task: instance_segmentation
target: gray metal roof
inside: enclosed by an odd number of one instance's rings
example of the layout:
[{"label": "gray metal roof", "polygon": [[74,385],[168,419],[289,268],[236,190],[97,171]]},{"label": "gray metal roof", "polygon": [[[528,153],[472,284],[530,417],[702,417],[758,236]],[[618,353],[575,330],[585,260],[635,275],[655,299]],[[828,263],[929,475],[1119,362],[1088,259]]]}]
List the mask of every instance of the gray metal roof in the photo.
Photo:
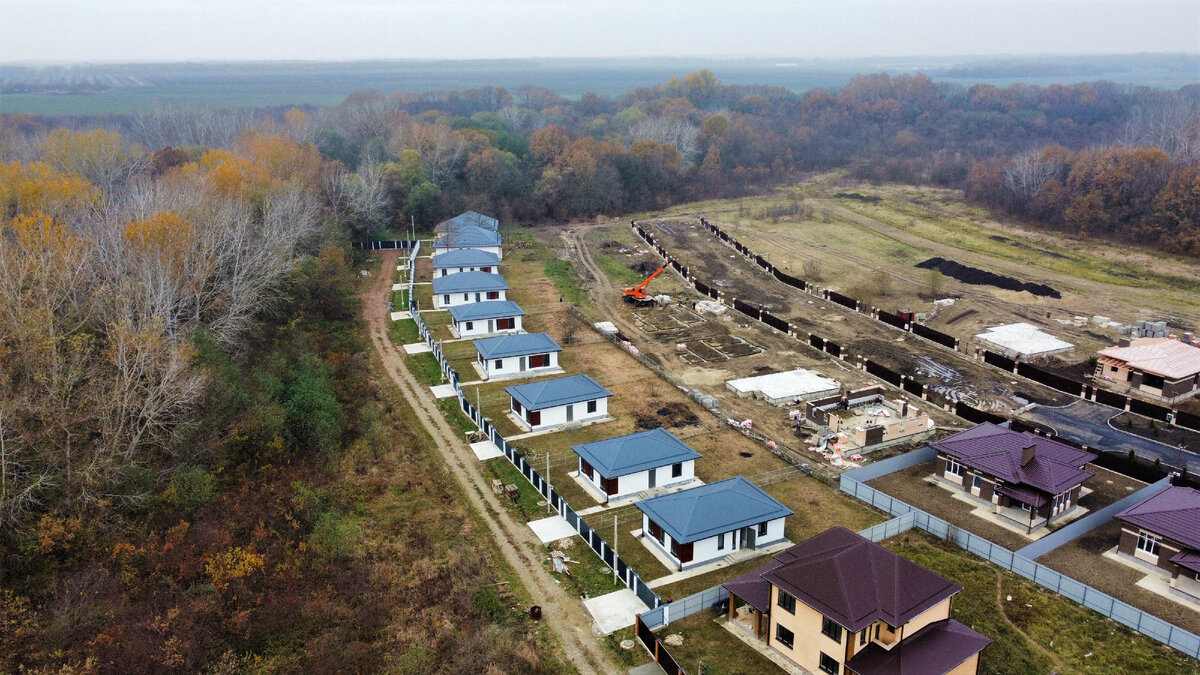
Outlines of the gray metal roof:
[{"label": "gray metal roof", "polygon": [[442,222],[435,226],[435,231],[439,233],[452,230],[458,229],[464,226],[473,226],[493,231],[498,231],[499,219],[470,210]]},{"label": "gray metal roof", "polygon": [[611,393],[584,373],[553,379],[507,387],[505,391],[526,409],[535,411],[557,406],[610,397]]},{"label": "gray metal roof", "polygon": [[478,340],[473,343],[479,355],[486,359],[499,359],[524,355],[558,352],[563,349],[546,333],[531,333],[500,336]]},{"label": "gray metal roof", "polygon": [[433,256],[433,265],[434,269],[465,267],[498,266],[501,259],[494,253],[480,249],[454,249]]},{"label": "gray metal roof", "polygon": [[450,293],[491,291],[508,290],[509,286],[502,275],[475,271],[477,272],[464,272],[441,277],[435,277],[432,282],[434,295]]},{"label": "gray metal roof", "polygon": [[649,469],[700,458],[700,454],[665,429],[657,428],[614,438],[572,446],[573,450],[603,476],[608,478],[626,475]]},{"label": "gray metal roof", "polygon": [[525,314],[515,302],[505,300],[503,301],[487,301],[451,306],[449,312],[455,321],[471,321],[522,316]]},{"label": "gray metal roof", "polygon": [[501,236],[498,232],[492,231],[473,225],[465,225],[458,228],[450,230],[438,236],[435,241],[434,248],[464,248],[501,246]]},{"label": "gray metal roof", "polygon": [[636,506],[664,529],[677,542],[690,543],[724,532],[790,515],[794,513],[741,475],[722,481],[638,502]]}]

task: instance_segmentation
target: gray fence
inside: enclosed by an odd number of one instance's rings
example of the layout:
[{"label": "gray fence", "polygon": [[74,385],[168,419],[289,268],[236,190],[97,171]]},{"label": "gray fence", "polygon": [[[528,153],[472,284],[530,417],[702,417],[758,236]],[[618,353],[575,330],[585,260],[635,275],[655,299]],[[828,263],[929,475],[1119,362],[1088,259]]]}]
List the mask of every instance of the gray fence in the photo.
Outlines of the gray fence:
[{"label": "gray fence", "polygon": [[668,625],[671,621],[677,621],[702,611],[714,609],[729,599],[729,593],[725,588],[719,585],[699,592],[685,598],[664,604],[655,609],[640,615],[642,622],[652,630]]},{"label": "gray fence", "polygon": [[1097,511],[1093,512],[1018,550],[1017,554],[1030,559],[1036,559],[1078,537],[1105,524],[1121,511],[1161,491],[1170,485],[1170,478],[1162,478],[1161,480],[1121,499]]},{"label": "gray fence", "polygon": [[419,248],[419,242],[410,255],[410,275],[409,279],[410,303],[409,307],[420,334],[430,348],[442,371],[452,385],[458,400],[460,409],[504,455],[538,493],[547,499],[550,504],[584,540],[603,562],[617,573],[618,578],[652,609],[661,606],[661,599],[594,529],[585,522],[560,494],[553,490],[548,479],[540,475],[515,446],[509,443],[483,415],[482,411],[468,401],[463,394],[458,373],[452,369],[439,344],[421,317],[412,293],[415,276],[412,271]]},{"label": "gray fence", "polygon": [[841,490],[892,515],[901,517],[870,529],[871,538],[887,531],[889,524],[898,533],[914,527],[954,543],[967,551],[1023,577],[1194,658],[1200,658],[1200,637],[1043,565],[883,493],[861,482],[885,474],[877,472],[886,462],[843,473],[840,480]]}]

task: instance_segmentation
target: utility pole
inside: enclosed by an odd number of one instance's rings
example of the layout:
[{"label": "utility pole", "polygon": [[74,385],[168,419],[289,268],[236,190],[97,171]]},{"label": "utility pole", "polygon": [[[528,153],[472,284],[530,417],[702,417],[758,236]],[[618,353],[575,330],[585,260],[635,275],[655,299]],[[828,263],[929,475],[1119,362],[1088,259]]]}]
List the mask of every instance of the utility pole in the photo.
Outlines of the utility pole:
[{"label": "utility pole", "polygon": [[617,542],[618,540],[618,517],[614,513],[613,520],[614,533],[613,540],[613,561],[614,585],[618,584],[618,562],[617,564],[618,556]]},{"label": "utility pole", "polygon": [[545,479],[547,484],[546,502],[547,506],[547,515],[549,516],[551,512],[551,502],[552,486],[550,483],[550,457],[548,449],[546,452],[546,475]]}]

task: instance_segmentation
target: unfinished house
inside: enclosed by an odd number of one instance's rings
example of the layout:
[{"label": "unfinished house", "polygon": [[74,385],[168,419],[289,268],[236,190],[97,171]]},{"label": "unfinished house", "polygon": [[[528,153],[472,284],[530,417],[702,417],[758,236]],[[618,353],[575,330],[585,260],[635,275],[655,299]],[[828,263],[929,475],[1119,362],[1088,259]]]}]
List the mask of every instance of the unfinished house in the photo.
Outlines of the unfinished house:
[{"label": "unfinished house", "polygon": [[1141,338],[1132,340],[1122,340],[1119,346],[1099,351],[1095,375],[1096,384],[1109,383],[1117,390],[1134,391],[1171,404],[1200,394],[1200,348],[1167,338]]},{"label": "unfinished house", "polygon": [[887,397],[887,390],[881,386],[873,386],[839,395],[831,396],[804,402],[804,418],[821,428],[821,436],[831,435],[836,437],[836,441],[846,450],[862,450],[927,433],[933,428],[934,422],[918,409],[912,406],[902,396],[890,401]]},{"label": "unfinished house", "polygon": [[938,479],[953,484],[982,501],[994,505],[996,513],[1031,531],[1043,526],[1076,508],[1084,482],[1094,474],[1082,468],[1098,455],[1028,432],[1017,432],[989,423],[985,423],[929,445],[937,451],[935,475]]},{"label": "unfinished house", "polygon": [[1200,600],[1200,491],[1182,486],[1170,486],[1115,515],[1122,524],[1118,552],[1153,566],[1169,577],[1172,591],[1187,596],[1193,600]]},{"label": "unfinished house", "polygon": [[836,526],[776,554],[772,561],[722,585],[729,591],[728,618],[734,626],[766,641],[769,648],[811,673],[870,675],[978,673],[980,654],[993,640],[950,618],[952,598],[963,588],[843,527]]}]

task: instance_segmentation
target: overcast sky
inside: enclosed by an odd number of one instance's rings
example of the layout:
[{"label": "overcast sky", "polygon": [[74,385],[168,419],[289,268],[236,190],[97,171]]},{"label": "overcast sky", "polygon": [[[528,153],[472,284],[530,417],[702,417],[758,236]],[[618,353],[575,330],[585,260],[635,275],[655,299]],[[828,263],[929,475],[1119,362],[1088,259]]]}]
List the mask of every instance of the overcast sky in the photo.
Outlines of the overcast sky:
[{"label": "overcast sky", "polygon": [[728,56],[823,58],[870,56],[1083,53],[1192,52],[1200,51],[1200,0],[544,0],[0,0],[0,61],[89,61],[441,59],[545,57]]}]

